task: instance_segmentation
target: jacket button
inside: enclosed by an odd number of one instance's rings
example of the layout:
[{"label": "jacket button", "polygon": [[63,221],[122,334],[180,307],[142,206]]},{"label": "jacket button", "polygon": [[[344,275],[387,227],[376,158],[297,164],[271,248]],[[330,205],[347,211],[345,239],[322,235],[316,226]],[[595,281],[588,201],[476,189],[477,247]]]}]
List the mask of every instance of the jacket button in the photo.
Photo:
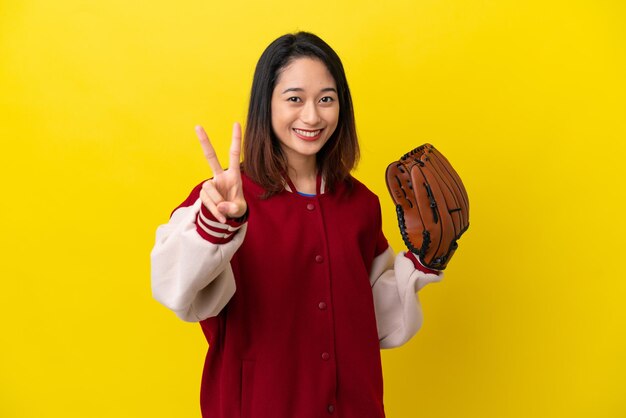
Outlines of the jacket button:
[{"label": "jacket button", "polygon": [[324,352],[321,354],[321,358],[326,361],[327,360],[329,360],[330,356],[330,354],[326,352]]},{"label": "jacket button", "polygon": [[329,414],[332,414],[333,413],[335,409],[334,405],[330,404],[329,404],[327,408]]},{"label": "jacket button", "polygon": [[315,209],[315,205],[312,203],[308,203],[306,207],[309,211],[313,211]]},{"label": "jacket button", "polygon": [[321,255],[317,255],[315,258],[315,261],[318,263],[322,263],[323,261],[323,257]]},{"label": "jacket button", "polygon": [[325,310],[327,308],[327,304],[325,302],[321,302],[318,304],[318,308],[321,310]]}]

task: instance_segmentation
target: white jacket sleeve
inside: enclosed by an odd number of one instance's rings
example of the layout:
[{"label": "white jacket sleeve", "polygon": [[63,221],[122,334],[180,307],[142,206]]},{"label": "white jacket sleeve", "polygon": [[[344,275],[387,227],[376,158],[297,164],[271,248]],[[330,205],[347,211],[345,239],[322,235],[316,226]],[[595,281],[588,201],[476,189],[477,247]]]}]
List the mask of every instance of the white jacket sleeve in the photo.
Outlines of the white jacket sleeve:
[{"label": "white jacket sleeve", "polygon": [[415,268],[412,261],[401,252],[396,257],[392,249],[388,246],[387,250],[374,259],[370,274],[379,338],[381,348],[390,348],[399,346],[405,343],[417,333],[421,326],[423,321],[422,309],[417,292],[429,283],[442,280],[443,272],[436,274],[425,273]]},{"label": "white jacket sleeve", "polygon": [[225,224],[209,221],[214,228],[230,233],[233,237],[228,242],[217,244],[212,243],[200,236],[196,229],[196,219],[200,210],[201,201],[198,199],[192,206],[182,207],[175,211],[167,224],[159,226],[156,233],[156,242],[151,254],[151,276],[152,292],[155,299],[168,308],[175,312],[178,317],[185,321],[196,322],[218,314],[235,292],[235,282],[230,261],[244,239],[247,225],[243,224],[238,228],[232,228]]}]

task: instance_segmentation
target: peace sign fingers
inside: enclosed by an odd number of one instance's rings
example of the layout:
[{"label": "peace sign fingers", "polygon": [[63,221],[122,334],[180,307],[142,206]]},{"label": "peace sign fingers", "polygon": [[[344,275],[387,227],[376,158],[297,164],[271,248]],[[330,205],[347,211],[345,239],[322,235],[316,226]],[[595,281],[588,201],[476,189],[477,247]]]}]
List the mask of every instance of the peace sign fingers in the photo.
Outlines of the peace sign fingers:
[{"label": "peace sign fingers", "polygon": [[221,174],[223,170],[220,164],[214,149],[207,135],[202,126],[199,125],[194,128],[198,137],[204,153],[206,159],[215,176]]},{"label": "peace sign fingers", "polygon": [[242,138],[240,123],[235,123],[233,127],[229,161],[230,165],[226,171],[222,168],[215,151],[202,126],[196,126],[196,133],[200,141],[206,159],[213,172],[213,178],[204,182],[200,198],[208,210],[222,223],[226,222],[226,217],[233,218],[238,218],[244,215],[247,209],[247,204],[244,198],[240,168],[241,142]]}]

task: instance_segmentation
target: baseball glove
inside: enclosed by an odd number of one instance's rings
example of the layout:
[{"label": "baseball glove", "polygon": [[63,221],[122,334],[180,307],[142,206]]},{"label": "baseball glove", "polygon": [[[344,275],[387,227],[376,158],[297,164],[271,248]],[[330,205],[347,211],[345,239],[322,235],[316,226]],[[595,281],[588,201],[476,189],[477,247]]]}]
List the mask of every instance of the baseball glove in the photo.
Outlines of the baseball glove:
[{"label": "baseball glove", "polygon": [[388,166],[386,172],[386,184],[396,207],[399,226],[402,237],[408,249],[418,256],[422,264],[431,269],[444,270],[458,245],[457,241],[469,226],[469,202],[465,188],[459,176],[445,157],[430,144],[424,144],[406,154]]}]

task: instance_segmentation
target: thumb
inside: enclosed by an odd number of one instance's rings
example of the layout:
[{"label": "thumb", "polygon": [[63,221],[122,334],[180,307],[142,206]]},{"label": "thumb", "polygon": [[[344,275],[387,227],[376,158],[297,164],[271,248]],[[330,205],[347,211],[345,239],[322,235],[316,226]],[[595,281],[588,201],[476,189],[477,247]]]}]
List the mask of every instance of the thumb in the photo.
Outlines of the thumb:
[{"label": "thumb", "polygon": [[242,215],[237,213],[239,206],[232,202],[222,201],[224,202],[220,202],[217,206],[217,210],[226,216],[231,217],[238,217]]}]

